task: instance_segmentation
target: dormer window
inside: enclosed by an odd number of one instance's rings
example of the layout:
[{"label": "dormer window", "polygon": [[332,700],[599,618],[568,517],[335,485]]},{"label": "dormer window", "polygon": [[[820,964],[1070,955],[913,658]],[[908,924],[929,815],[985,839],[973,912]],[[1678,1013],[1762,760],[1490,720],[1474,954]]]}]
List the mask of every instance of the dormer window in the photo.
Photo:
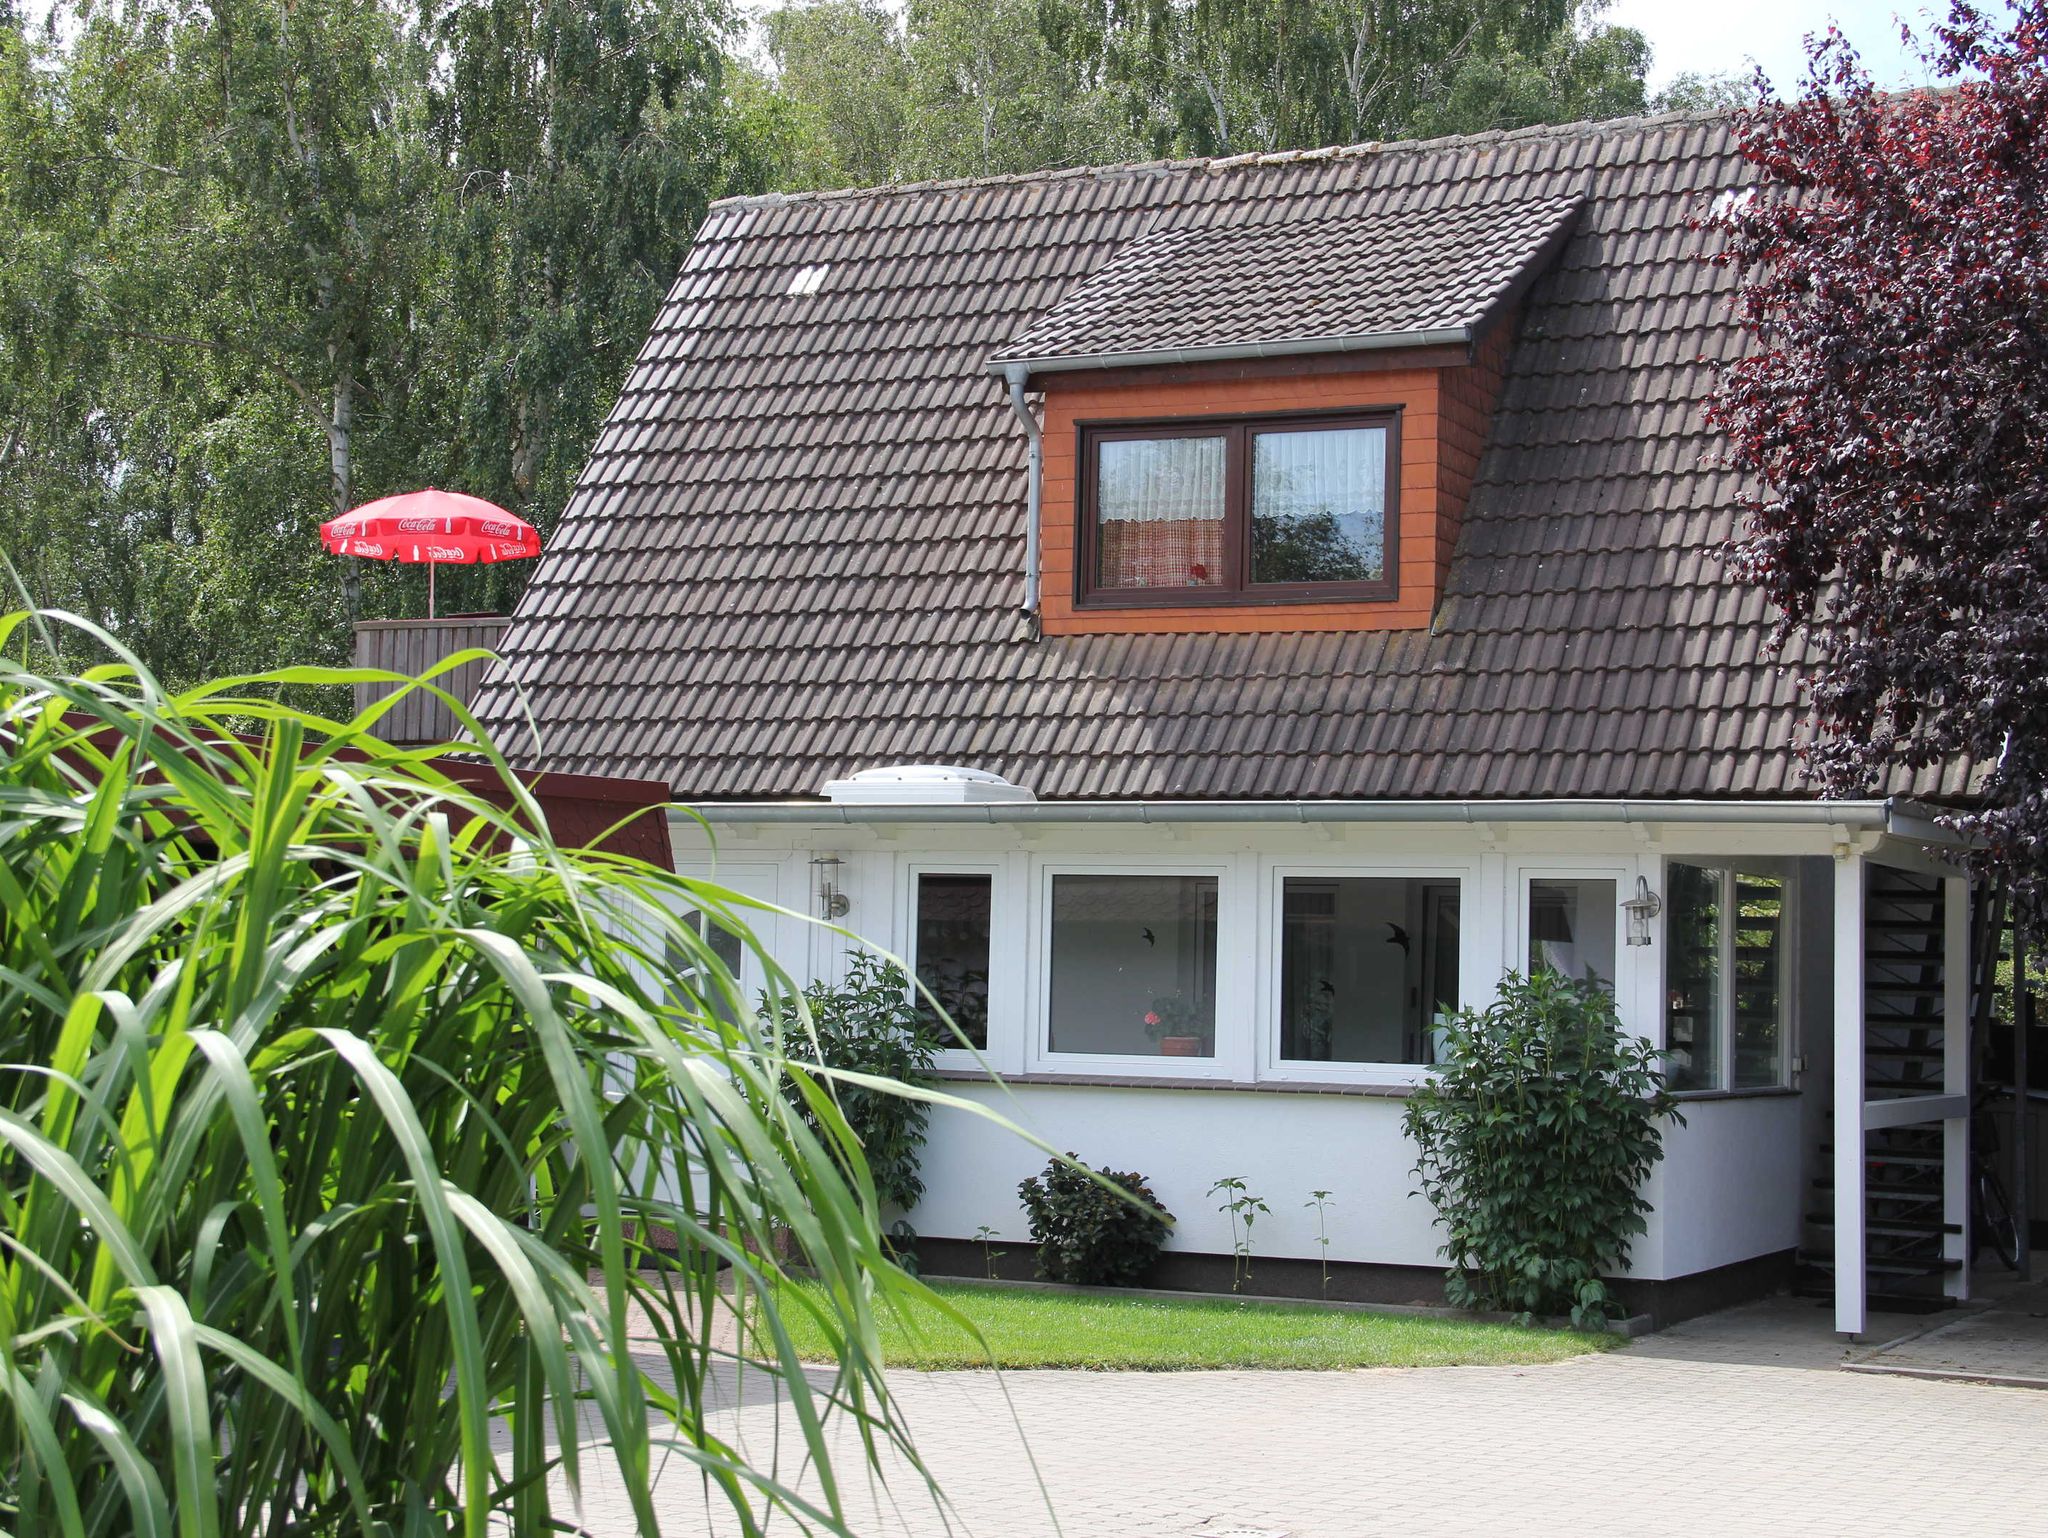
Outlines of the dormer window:
[{"label": "dormer window", "polygon": [[1026,424],[1025,501],[1039,510],[1025,595],[1042,635],[1426,630],[1434,623],[1492,422],[1522,296],[1568,240],[1585,201],[1579,191],[1447,205],[1386,187],[1335,209],[1175,206],[995,351],[987,365],[1006,381],[1009,412],[1029,417],[1026,391],[1042,393],[1042,413]]},{"label": "dormer window", "polygon": [[1080,427],[1081,486],[1076,599],[1083,607],[1392,600],[1396,595],[1399,462],[1396,414],[1384,412],[1181,420],[1171,422],[1087,424]]}]

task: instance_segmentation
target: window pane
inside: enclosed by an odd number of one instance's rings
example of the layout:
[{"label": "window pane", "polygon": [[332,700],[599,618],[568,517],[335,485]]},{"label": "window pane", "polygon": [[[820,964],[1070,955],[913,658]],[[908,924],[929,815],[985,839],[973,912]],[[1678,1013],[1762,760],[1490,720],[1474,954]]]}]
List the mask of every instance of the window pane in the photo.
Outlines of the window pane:
[{"label": "window pane", "polygon": [[1218,882],[1214,877],[1060,875],[1052,881],[1050,1047],[1054,1052],[1213,1057]]},{"label": "window pane", "polygon": [[1421,1064],[1434,1062],[1436,1016],[1457,1007],[1460,894],[1456,881],[1397,878],[1286,878],[1282,893],[1281,998],[1281,1057],[1286,1060]]},{"label": "window pane", "polygon": [[1618,901],[1616,884],[1612,879],[1531,880],[1528,890],[1529,975],[1544,968],[1576,980],[1593,980],[1611,993],[1614,989]]},{"label": "window pane", "polygon": [[1785,914],[1785,887],[1780,879],[1738,873],[1734,878],[1736,912],[1734,942],[1734,1018],[1735,1040],[1734,1083],[1737,1088],[1772,1086],[1782,1082],[1781,984]]},{"label": "window pane", "polygon": [[1251,515],[1251,580],[1256,583],[1350,582],[1379,580],[1385,576],[1385,515],[1387,431],[1379,427],[1260,433],[1253,436],[1253,474]]},{"label": "window pane", "polygon": [[[683,917],[683,922],[690,930],[707,939],[710,951],[723,965],[732,978],[744,988],[746,980],[744,946],[736,934],[720,926],[702,910],[693,910]],[[733,1012],[721,993],[706,1000],[693,953],[671,939],[665,947],[668,969],[677,977],[685,994],[707,1007],[716,1018],[730,1022]]]},{"label": "window pane", "polygon": [[1667,1072],[1673,1089],[1708,1089],[1720,1087],[1721,1067],[1719,1060],[1722,986],[1720,968],[1722,876],[1719,871],[1674,863],[1669,868],[1667,938]]},{"label": "window pane", "polygon": [[1098,443],[1096,498],[1098,557],[1097,585],[1108,588],[1171,588],[1221,585],[1224,576],[1225,482],[1226,443],[1223,437],[1182,437],[1154,439],[1115,439]]},{"label": "window pane", "polygon": [[[992,876],[967,874],[922,874],[918,875],[914,951],[917,978],[950,1016],[953,1026],[977,1049],[986,1049]],[[959,1046],[952,1030],[940,1023],[921,993],[918,998],[919,1012],[932,1023],[941,1046]]]}]

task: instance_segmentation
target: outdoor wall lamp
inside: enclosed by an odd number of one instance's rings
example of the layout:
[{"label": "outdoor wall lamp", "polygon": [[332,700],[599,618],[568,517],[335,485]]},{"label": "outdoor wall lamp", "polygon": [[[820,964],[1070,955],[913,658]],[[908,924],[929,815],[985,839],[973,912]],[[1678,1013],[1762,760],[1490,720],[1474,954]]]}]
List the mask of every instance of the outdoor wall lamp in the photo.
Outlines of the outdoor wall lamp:
[{"label": "outdoor wall lamp", "polygon": [[1636,895],[1620,905],[1627,918],[1626,943],[1631,946],[1645,946],[1651,944],[1651,923],[1661,912],[1662,903],[1659,897],[1649,889],[1646,877],[1639,875]]},{"label": "outdoor wall lamp", "polygon": [[810,862],[816,871],[817,891],[821,914],[826,920],[836,920],[846,916],[851,902],[839,884],[844,863],[838,855],[814,856]]}]

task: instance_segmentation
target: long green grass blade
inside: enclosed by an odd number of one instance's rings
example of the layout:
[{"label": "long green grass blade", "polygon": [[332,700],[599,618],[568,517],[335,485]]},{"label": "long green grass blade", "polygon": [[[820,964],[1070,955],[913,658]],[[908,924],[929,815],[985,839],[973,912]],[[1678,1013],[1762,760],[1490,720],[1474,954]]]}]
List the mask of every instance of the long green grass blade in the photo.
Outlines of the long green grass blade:
[{"label": "long green grass blade", "polygon": [[[832,1424],[850,1415],[869,1458],[888,1446],[919,1468],[882,1374],[876,1307],[921,1291],[888,1260],[871,1183],[829,1075],[786,1061],[812,1029],[796,985],[748,929],[775,908],[617,856],[555,845],[531,790],[481,733],[471,747],[502,783],[485,795],[443,748],[397,749],[373,735],[379,710],[349,721],[280,705],[277,689],[352,683],[351,670],[287,670],[169,693],[94,626],[59,615],[0,617],[0,638],[65,628],[115,661],[60,677],[0,655],[0,1496],[17,1531],[79,1538],[468,1535],[563,1529],[589,1477],[580,1416],[594,1414],[639,1530],[660,1532],[659,1469],[680,1460],[742,1530],[848,1531]],[[719,1289],[721,1265],[761,1307],[756,1335],[793,1429],[755,1463],[716,1432],[719,1319],[743,1304]],[[803,1308],[844,1351],[830,1385],[807,1381],[777,1307],[783,1242],[792,1240],[818,1279]],[[742,945],[766,986],[757,1000],[682,914],[700,908]],[[675,1254],[653,1248],[650,1228],[675,1235]],[[512,1426],[493,1457],[492,1418]]]}]

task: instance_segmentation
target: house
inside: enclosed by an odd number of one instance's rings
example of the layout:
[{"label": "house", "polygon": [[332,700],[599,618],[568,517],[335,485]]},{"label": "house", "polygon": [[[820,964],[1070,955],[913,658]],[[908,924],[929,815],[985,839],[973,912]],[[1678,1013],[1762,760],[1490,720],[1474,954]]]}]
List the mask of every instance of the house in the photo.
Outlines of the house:
[{"label": "house", "polygon": [[[1805,1276],[1833,1293],[1837,1328],[1860,1332],[1869,1293],[1966,1294],[1967,1020],[1977,925],[1929,807],[1967,792],[1968,765],[1948,765],[1861,801],[1822,801],[1801,777],[1796,672],[1765,649],[1769,614],[1722,566],[1736,486],[1700,416],[1715,364],[1737,352],[1728,273],[1706,262],[1695,217],[1750,178],[1720,120],[1673,116],[1405,144],[720,202],[710,211],[478,698],[515,757],[558,772],[660,779],[704,817],[673,820],[678,864],[891,947],[952,1002],[981,1052],[947,1054],[952,1086],[1093,1163],[1143,1171],[1179,1219],[1163,1272],[1171,1285],[1220,1285],[1231,1242],[1209,1185],[1237,1175],[1273,1209],[1258,1231],[1259,1290],[1316,1290],[1315,1189],[1326,1189],[1335,1296],[1410,1299],[1440,1284],[1433,1216],[1413,1190],[1401,1099],[1430,1068],[1437,1010],[1486,1001],[1503,971],[1547,964],[1607,982],[1627,1023],[1666,1049],[1687,1120],[1670,1132],[1624,1292],[1665,1319]],[[980,1269],[975,1232],[1024,1237],[1014,1188],[1042,1157],[972,1116],[935,1116],[915,1222],[930,1266]],[[814,977],[837,975],[844,941],[792,920],[770,938]]]}]

